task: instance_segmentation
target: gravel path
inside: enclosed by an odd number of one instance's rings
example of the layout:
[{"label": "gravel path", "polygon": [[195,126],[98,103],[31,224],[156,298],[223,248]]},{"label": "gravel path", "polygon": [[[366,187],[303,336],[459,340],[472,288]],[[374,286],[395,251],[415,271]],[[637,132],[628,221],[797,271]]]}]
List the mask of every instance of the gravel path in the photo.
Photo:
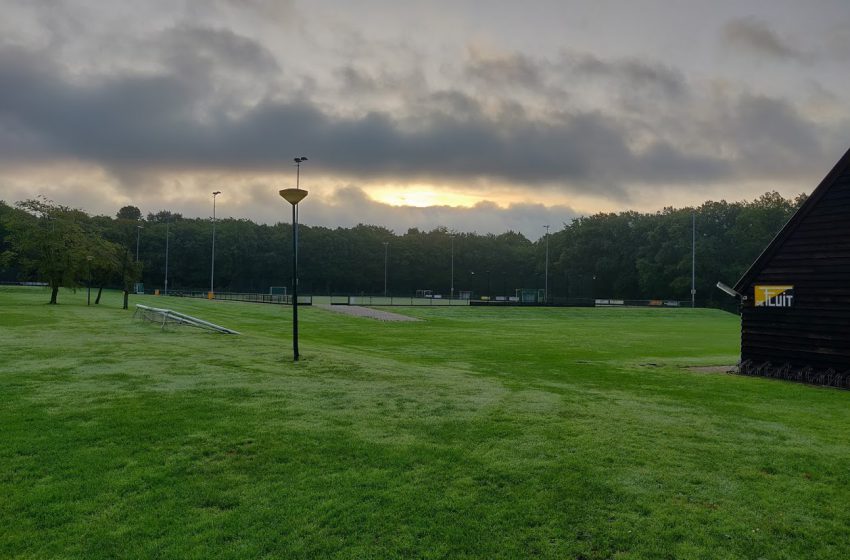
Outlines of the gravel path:
[{"label": "gravel path", "polygon": [[383,321],[420,321],[420,319],[415,318],[395,313],[373,309],[373,308],[349,305],[326,305],[325,304],[312,306],[330,311],[354,316],[370,318]]}]

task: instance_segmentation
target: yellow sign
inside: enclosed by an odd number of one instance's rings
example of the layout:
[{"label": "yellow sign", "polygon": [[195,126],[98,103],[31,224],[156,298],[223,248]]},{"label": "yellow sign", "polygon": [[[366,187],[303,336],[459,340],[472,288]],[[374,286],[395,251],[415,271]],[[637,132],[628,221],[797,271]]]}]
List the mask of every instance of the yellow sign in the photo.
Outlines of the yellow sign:
[{"label": "yellow sign", "polygon": [[794,285],[756,285],[754,293],[756,307],[781,307],[785,308],[792,307],[794,298]]}]

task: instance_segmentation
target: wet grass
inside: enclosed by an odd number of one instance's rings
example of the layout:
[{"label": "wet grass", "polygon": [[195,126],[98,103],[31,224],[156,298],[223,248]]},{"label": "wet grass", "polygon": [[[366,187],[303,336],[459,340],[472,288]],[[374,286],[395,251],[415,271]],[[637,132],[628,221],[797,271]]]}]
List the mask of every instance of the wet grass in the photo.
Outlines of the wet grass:
[{"label": "wet grass", "polygon": [[243,332],[241,336],[215,335],[183,327],[163,331],[120,310],[120,294],[107,293],[103,305],[86,307],[84,293],[62,292],[59,306],[46,306],[47,294],[39,289],[0,288],[0,557],[7,558],[752,558],[841,558],[850,554],[850,469],[850,393],[769,380],[690,372],[684,365],[728,365],[737,361],[738,318],[720,311],[680,309],[543,309],[401,308],[425,321],[386,323],[302,307],[301,363],[291,363],[290,310],[275,306],[147,297],[133,301],[176,309]]}]

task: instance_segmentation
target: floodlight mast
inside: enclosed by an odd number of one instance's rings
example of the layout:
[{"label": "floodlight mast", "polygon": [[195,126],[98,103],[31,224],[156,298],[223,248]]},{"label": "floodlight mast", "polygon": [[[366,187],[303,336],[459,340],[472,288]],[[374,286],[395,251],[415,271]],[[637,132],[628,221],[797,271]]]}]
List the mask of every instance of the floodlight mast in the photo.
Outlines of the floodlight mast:
[{"label": "floodlight mast", "polygon": [[546,231],[545,238],[545,269],[544,292],[544,303],[548,304],[549,300],[548,281],[549,255],[549,233],[550,225],[543,225]]},{"label": "floodlight mast", "polygon": [[381,242],[384,246],[385,251],[384,252],[384,297],[387,298],[387,281],[388,259],[388,248],[389,242]]},{"label": "floodlight mast", "polygon": [[692,272],[691,299],[691,307],[694,308],[695,306],[695,297],[696,293],[695,282],[695,220],[696,212],[695,208],[692,212]]},{"label": "floodlight mast", "polygon": [[137,227],[137,233],[136,254],[136,262],[140,261],[139,260],[139,249],[140,235],[140,231],[145,227],[141,224],[139,224],[135,227]]},{"label": "floodlight mast", "polygon": [[216,214],[216,197],[221,194],[221,190],[212,192],[213,199],[212,240],[211,272],[211,277],[210,298],[214,298],[214,274],[215,252]]}]

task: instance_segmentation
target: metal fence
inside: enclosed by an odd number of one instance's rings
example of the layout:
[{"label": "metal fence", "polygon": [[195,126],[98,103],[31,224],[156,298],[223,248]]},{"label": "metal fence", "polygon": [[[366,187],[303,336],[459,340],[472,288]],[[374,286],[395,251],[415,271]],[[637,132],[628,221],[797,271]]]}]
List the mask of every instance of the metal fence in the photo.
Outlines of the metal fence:
[{"label": "metal fence", "polygon": [[[256,303],[279,304],[291,305],[292,301],[291,295],[276,294],[254,293],[216,292],[210,297],[209,292],[201,291],[172,290],[166,295],[176,297],[184,297],[230,301],[236,301]],[[308,296],[298,295],[298,301],[299,305],[312,305],[312,296]]]},{"label": "metal fence", "polygon": [[[348,305],[371,306],[433,306],[437,307],[460,306],[482,306],[491,307],[514,306],[588,307],[649,307],[664,308],[691,307],[690,300],[657,299],[649,300],[639,300],[588,298],[552,298],[550,302],[519,302],[516,298],[482,299],[462,299],[356,295],[298,295],[299,305]],[[211,298],[208,292],[193,290],[173,290],[168,292],[168,296],[260,303],[291,305],[292,301],[291,295],[258,293],[215,292]]]}]

